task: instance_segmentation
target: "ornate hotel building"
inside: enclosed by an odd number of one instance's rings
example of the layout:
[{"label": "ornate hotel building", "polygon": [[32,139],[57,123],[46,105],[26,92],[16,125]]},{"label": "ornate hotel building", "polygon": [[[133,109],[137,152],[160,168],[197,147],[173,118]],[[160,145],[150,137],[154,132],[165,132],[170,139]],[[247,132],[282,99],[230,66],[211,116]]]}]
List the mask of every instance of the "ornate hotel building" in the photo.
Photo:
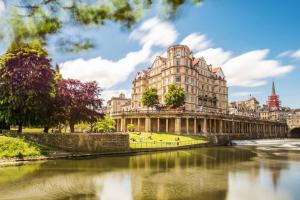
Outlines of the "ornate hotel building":
[{"label": "ornate hotel building", "polygon": [[[138,132],[158,132],[182,134],[228,134],[232,137],[242,138],[245,137],[257,138],[274,137],[282,136],[287,134],[287,128],[286,123],[282,122],[265,120],[248,116],[241,116],[234,114],[229,114],[228,103],[228,89],[225,78],[221,68],[213,68],[212,65],[207,64],[203,57],[195,58],[187,45],[175,45],[168,48],[166,57],[158,56],[149,68],[138,72],[132,83],[131,101],[123,96],[118,98],[112,98],[108,105],[108,110],[111,117],[116,123],[116,131],[125,132],[129,131],[128,125],[133,124]],[[165,101],[164,97],[172,83],[184,89],[185,93],[185,110],[177,109],[152,110],[151,112],[141,104],[141,99],[143,91],[149,87],[153,87],[157,89],[159,98],[159,103],[164,105]],[[250,104],[251,109],[256,109],[257,102],[251,100]]]},{"label": "ornate hotel building", "polygon": [[197,58],[194,57],[192,52],[187,45],[175,45],[167,48],[167,57],[157,56],[151,66],[146,70],[138,72],[132,84],[132,91],[131,108],[134,110],[141,110],[146,109],[141,102],[141,97],[144,90],[148,87],[155,87],[158,91],[159,100],[160,104],[164,104],[164,95],[168,92],[168,87],[172,84],[182,87],[185,91],[185,109],[188,111],[202,111],[211,112],[209,111],[227,113],[228,107],[228,86],[227,88],[225,77],[220,67],[214,68],[211,65],[207,64],[203,57]]}]

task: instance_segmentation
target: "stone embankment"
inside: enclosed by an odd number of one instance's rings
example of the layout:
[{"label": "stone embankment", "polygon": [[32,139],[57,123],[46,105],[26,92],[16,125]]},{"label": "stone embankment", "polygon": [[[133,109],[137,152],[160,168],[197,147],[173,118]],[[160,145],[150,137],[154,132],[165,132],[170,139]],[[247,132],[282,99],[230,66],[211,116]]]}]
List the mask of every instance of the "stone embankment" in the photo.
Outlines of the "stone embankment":
[{"label": "stone embankment", "polygon": [[57,134],[31,133],[21,133],[23,134],[15,133],[8,133],[4,135],[15,137],[20,137],[25,139],[25,140],[34,142],[61,149],[70,152],[92,153],[107,152],[112,152],[125,151],[129,150],[129,135],[124,133],[102,133],[104,134],[97,133],[93,133],[85,134],[87,133]]}]

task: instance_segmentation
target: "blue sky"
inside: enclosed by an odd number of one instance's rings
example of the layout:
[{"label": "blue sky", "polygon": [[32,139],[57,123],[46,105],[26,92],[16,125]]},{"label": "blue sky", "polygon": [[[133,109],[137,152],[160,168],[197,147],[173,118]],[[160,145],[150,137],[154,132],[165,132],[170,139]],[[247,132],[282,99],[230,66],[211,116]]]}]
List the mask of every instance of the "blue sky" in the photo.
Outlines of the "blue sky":
[{"label": "blue sky", "polygon": [[[61,65],[63,75],[68,78],[77,78],[84,81],[96,79],[104,90],[105,99],[122,91],[129,94],[132,80],[137,71],[148,67],[155,55],[163,54],[168,46],[177,43],[184,43],[192,46],[194,54],[206,58],[207,62],[222,67],[228,80],[230,100],[241,100],[246,98],[250,93],[254,96],[263,104],[270,93],[272,80],[274,80],[283,105],[295,108],[300,107],[300,93],[298,87],[300,80],[300,28],[299,24],[300,14],[300,1],[294,0],[281,1],[277,0],[257,0],[247,1],[225,0],[205,0],[201,6],[195,6],[187,5],[181,9],[177,17],[170,21],[165,21],[156,6],[146,12],[143,18],[130,30],[122,29],[119,25],[111,23],[101,27],[77,28],[67,27],[59,35],[79,39],[85,37],[93,38],[96,45],[95,49],[75,54],[68,54],[57,51],[55,44],[58,36],[50,38],[48,48],[53,61]],[[0,51],[6,49],[3,43]]]}]

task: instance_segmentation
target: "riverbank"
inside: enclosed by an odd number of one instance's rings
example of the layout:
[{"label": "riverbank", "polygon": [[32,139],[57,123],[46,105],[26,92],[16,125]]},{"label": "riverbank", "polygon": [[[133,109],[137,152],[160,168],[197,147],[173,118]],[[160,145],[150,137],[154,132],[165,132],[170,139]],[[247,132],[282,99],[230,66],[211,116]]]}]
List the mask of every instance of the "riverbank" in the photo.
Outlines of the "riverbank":
[{"label": "riverbank", "polygon": [[45,161],[49,160],[70,159],[79,159],[90,158],[116,156],[127,156],[148,153],[157,152],[172,151],[190,149],[207,147],[211,147],[220,146],[220,145],[208,142],[206,143],[196,144],[185,146],[165,147],[159,148],[161,147],[153,148],[140,148],[130,149],[126,151],[107,152],[93,153],[73,153],[69,152],[61,151],[52,152],[51,154],[40,156],[35,156],[20,158],[12,158],[0,159],[0,167],[3,166],[21,165],[24,164],[31,162]]}]

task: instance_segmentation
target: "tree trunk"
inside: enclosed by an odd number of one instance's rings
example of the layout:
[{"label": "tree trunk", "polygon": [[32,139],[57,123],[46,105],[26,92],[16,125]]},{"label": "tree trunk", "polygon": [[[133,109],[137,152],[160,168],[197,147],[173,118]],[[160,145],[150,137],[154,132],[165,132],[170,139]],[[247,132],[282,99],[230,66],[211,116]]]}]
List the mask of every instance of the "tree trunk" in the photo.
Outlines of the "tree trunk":
[{"label": "tree trunk", "polygon": [[76,132],[74,130],[74,123],[71,123],[70,121],[70,132],[72,133]]},{"label": "tree trunk", "polygon": [[22,133],[22,124],[19,124],[18,127],[18,133]]},{"label": "tree trunk", "polygon": [[58,132],[61,133],[62,132],[62,128],[60,123],[58,126]]},{"label": "tree trunk", "polygon": [[49,129],[49,127],[44,127],[44,128],[43,132],[46,133],[48,133]]}]

